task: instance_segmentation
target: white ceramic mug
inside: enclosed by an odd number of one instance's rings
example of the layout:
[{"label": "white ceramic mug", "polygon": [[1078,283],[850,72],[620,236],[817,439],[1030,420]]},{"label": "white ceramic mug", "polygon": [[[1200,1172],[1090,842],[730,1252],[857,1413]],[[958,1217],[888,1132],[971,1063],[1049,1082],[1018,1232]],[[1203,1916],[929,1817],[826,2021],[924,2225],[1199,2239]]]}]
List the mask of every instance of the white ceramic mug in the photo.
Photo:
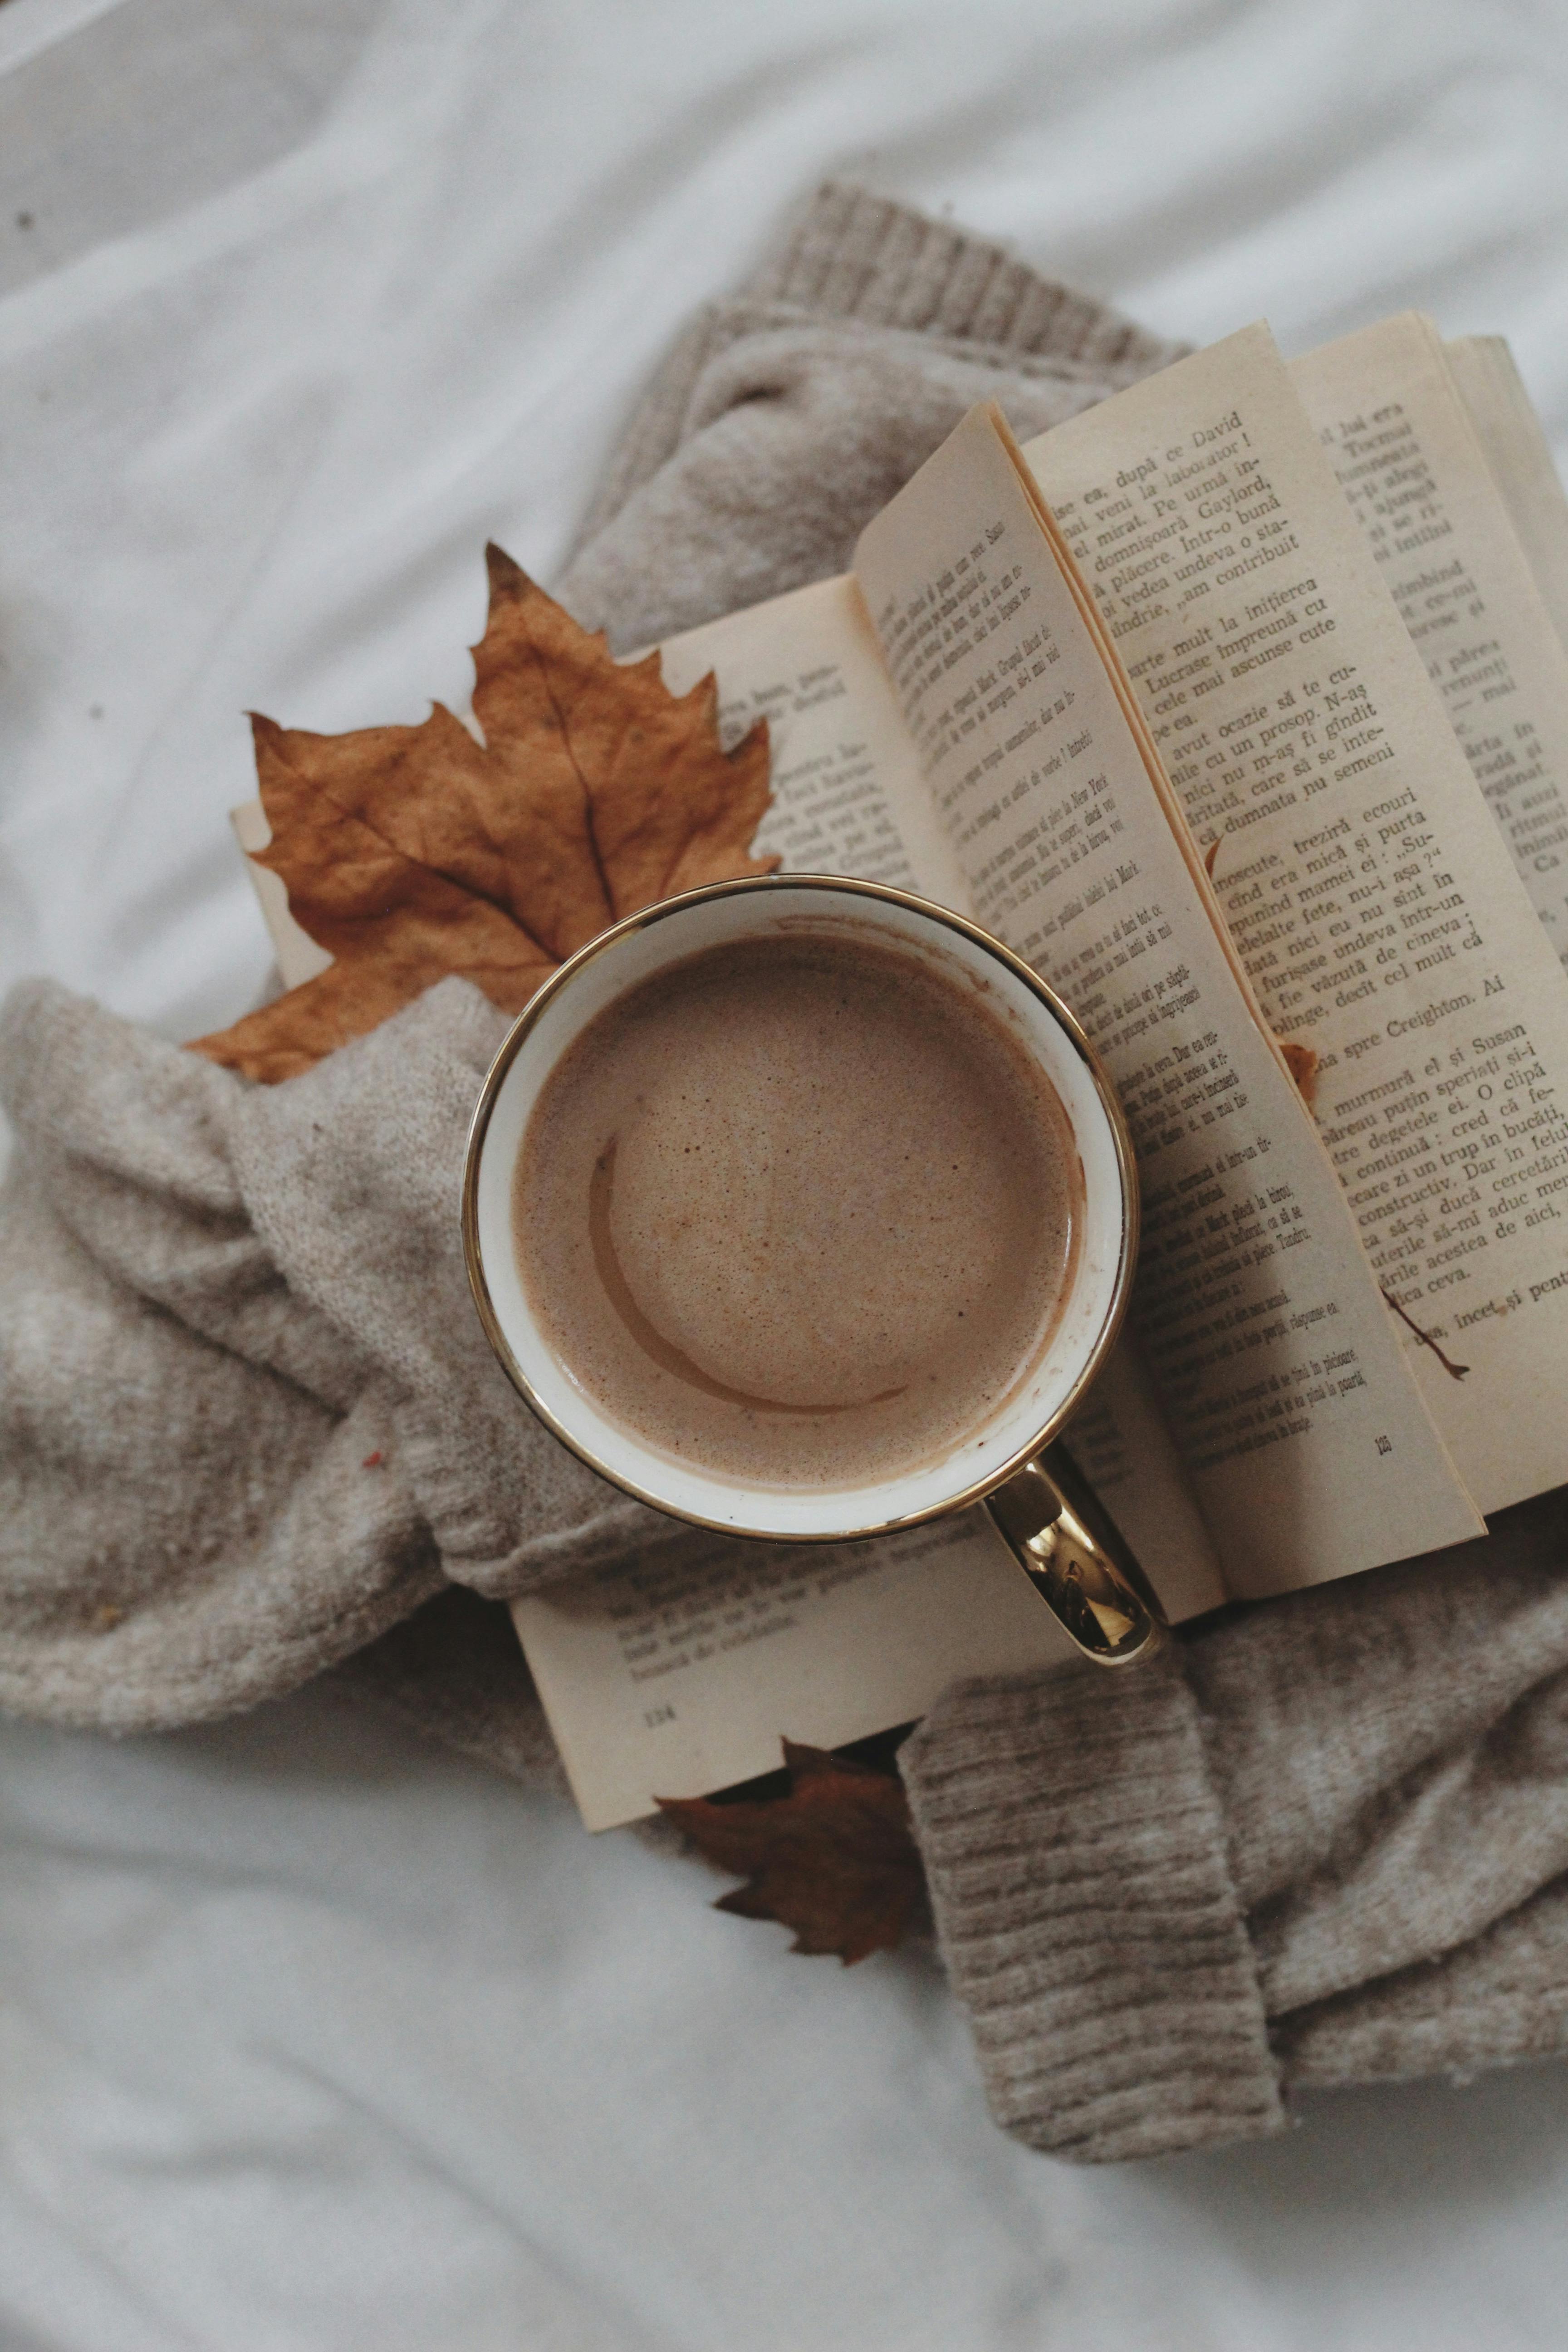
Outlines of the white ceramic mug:
[{"label": "white ceramic mug", "polygon": [[[598,935],[554,974],[519,1016],[490,1068],[470,1128],[462,1212],[467,1261],[479,1313],[500,1361],[535,1414],[589,1465],[640,1500],[698,1525],[768,1540],[833,1541],[883,1535],[984,1501],[1017,1559],[1079,1648],[1102,1664],[1125,1664],[1159,1645],[1164,1619],[1124,1543],[1056,1440],[1113,1344],[1127,1302],[1138,1240],[1138,1183],[1124,1118],[1085,1034],[1065,1005],[1030,969],[981,929],[935,905],[886,886],[808,876],[781,876],[709,886],[658,903]],[[969,1430],[942,1459],[855,1487],[750,1487],[658,1450],[605,1412],[567,1369],[542,1333],[519,1274],[513,1232],[513,1176],[531,1113],[549,1077],[599,1013],[665,968],[713,947],[802,926],[898,950],[951,977],[971,976],[987,986],[987,1003],[1050,1081],[1069,1118],[1082,1169],[1082,1236],[1070,1288],[1041,1360],[989,1421]]]}]

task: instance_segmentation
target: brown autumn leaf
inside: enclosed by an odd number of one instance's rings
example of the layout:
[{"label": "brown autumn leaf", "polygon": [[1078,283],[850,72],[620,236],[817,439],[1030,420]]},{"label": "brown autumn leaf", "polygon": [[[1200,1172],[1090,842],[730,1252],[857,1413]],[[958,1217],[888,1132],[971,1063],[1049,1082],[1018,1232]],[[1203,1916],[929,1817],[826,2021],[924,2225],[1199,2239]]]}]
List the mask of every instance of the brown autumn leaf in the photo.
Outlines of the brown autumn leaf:
[{"label": "brown autumn leaf", "polygon": [[787,1794],[761,1801],[658,1800],[661,1811],[687,1832],[710,1863],[743,1877],[747,1883],[718,1899],[716,1907],[745,1917],[777,1921],[795,1931],[795,1951],[810,1954],[837,1953],[847,1966],[878,1949],[891,1948],[926,1916],[926,1885],[902,1786],[896,1775],[787,1739],[782,1745],[793,1783]]},{"label": "brown autumn leaf", "polygon": [[[1291,1076],[1306,1106],[1311,1109],[1315,1103],[1320,1056],[1314,1048],[1280,1038],[1279,1044]],[[1204,860],[1206,873],[1212,883],[1224,835],[1215,836],[1206,848]]]},{"label": "brown autumn leaf", "polygon": [[679,889],[772,870],[777,859],[755,860],[749,848],[769,801],[767,730],[761,721],[731,754],[721,748],[712,676],[679,698],[663,687],[658,653],[621,665],[498,548],[490,545],[488,627],[476,648],[473,706],[483,743],[439,703],[420,726],[381,726],[328,737],[252,717],[259,790],[273,838],[258,860],[282,877],[295,919],[335,961],[326,971],[226,1030],[195,1041],[195,1051],[267,1083],[290,1076],[382,1021],[446,974],[465,975],[503,1011],[518,1012],[558,964],[611,922]]},{"label": "brown autumn leaf", "polygon": [[1313,1108],[1316,1097],[1320,1056],[1314,1048],[1289,1040],[1280,1039],[1279,1045],[1290,1075],[1304,1102],[1309,1108]]}]

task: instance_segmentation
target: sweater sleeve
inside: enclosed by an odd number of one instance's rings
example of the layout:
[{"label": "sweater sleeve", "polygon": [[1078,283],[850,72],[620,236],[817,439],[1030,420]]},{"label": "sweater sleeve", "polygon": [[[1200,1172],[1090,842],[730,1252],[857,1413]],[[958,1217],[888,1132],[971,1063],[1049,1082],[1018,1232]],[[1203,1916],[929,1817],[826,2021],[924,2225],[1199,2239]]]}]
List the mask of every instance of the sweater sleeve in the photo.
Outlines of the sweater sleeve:
[{"label": "sweater sleeve", "polygon": [[904,1769],[947,1964],[972,2021],[993,2113],[1029,2144],[1085,2161],[1111,2159],[1265,2133],[1279,2126],[1282,2089],[1467,2070],[1568,2049],[1568,1497],[1552,1495],[1508,1513],[1477,1543],[1212,1622],[1178,1641],[1173,1657],[1121,1678],[1076,1665],[952,1691],[905,1748]]},{"label": "sweater sleeve", "polygon": [[1223,1814],[1205,1756],[1195,1706],[1178,1662],[1167,1656],[1122,1677],[1084,1664],[960,1685],[946,1696],[905,1746],[900,1757],[928,1874],[938,1936],[955,1991],[968,2011],[994,2119],[1026,2143],[1081,2161],[1109,2161],[1274,2131],[1284,2120],[1259,1983],[1226,1853]]}]

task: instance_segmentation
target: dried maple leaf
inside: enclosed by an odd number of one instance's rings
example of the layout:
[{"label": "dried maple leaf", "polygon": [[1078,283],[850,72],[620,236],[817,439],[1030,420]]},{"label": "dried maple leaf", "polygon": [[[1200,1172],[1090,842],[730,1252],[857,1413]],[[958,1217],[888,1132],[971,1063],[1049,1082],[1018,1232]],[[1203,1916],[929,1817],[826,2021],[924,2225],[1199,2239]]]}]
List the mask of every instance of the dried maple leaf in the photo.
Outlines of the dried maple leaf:
[{"label": "dried maple leaf", "polygon": [[746,1884],[717,1900],[716,1907],[745,1917],[777,1921],[795,1931],[795,1950],[809,1954],[837,1953],[848,1965],[878,1949],[891,1948],[926,1916],[926,1887],[902,1785],[895,1776],[829,1752],[784,1740],[784,1754],[793,1780],[789,1793],[761,1801],[658,1800],[661,1811],[687,1832],[709,1862],[745,1878]]},{"label": "dried maple leaf", "polygon": [[679,698],[663,687],[658,654],[621,665],[494,545],[489,548],[489,622],[475,657],[474,711],[484,742],[438,703],[420,726],[381,726],[329,737],[253,719],[259,791],[273,838],[257,858],[284,879],[294,919],[335,960],[326,971],[226,1029],[194,1042],[206,1056],[268,1083],[291,1076],[383,1020],[445,974],[462,973],[504,1011],[517,1012],[557,965],[612,921],[685,887],[771,870],[777,861],[752,858],[749,846],[769,802],[767,728],[760,722],[731,753],[721,747],[712,676]]}]

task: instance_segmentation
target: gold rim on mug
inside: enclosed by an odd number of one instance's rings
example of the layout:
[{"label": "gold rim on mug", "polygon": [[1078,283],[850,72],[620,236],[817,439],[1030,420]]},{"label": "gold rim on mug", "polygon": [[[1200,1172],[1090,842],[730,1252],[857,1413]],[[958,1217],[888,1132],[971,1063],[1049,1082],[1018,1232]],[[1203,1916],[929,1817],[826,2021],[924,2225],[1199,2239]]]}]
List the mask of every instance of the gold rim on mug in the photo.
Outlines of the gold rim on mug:
[{"label": "gold rim on mug", "polygon": [[[882,1536],[933,1521],[982,1503],[1037,1460],[1068,1422],[1115,1343],[1126,1312],[1137,1255],[1141,1214],[1137,1172],[1126,1118],[1097,1054],[1076,1017],[1048,983],[985,929],[935,903],[890,885],[819,875],[777,874],[711,884],[662,899],[605,929],[574,953],[539,989],[510,1028],[486,1076],[469,1126],[462,1192],[462,1237],[468,1278],[485,1332],[514,1387],[539,1420],[584,1464],[623,1492],[688,1524],[742,1538],[801,1544],[849,1542]],[[668,919],[682,910],[720,898],[782,891],[814,891],[874,900],[908,910],[962,937],[996,959],[1050,1013],[1089,1075],[1110,1130],[1122,1194],[1121,1255],[1101,1329],[1068,1393],[1046,1423],[1002,1465],[979,1480],[933,1504],[871,1524],[821,1531],[786,1533],[710,1517],[679,1507],[615,1468],[573,1433],[537,1394],[513,1351],[492,1303],[479,1239],[478,1189],[479,1161],[495,1103],[517,1055],[549,1006],[585,967],[613,950],[620,940]],[[1152,1642],[1130,1654],[1145,1655]]]}]

